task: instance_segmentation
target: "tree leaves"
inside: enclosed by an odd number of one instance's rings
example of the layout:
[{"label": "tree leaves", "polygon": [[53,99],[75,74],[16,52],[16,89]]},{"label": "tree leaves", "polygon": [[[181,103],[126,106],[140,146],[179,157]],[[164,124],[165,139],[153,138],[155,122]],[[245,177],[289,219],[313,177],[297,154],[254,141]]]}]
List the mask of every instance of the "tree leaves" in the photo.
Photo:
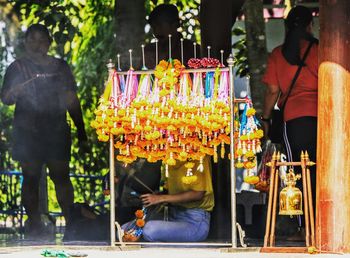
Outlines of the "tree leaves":
[{"label": "tree leaves", "polygon": [[[104,87],[104,82],[107,76],[106,61],[111,58],[116,61],[115,26],[115,0],[53,0],[49,1],[33,0],[17,0],[12,2],[13,10],[20,18],[21,25],[26,27],[34,23],[41,23],[47,26],[51,32],[54,39],[50,54],[64,58],[71,65],[78,85],[78,92],[83,112],[85,125],[90,143],[91,149],[91,154],[84,157],[79,156],[76,137],[73,138],[72,154],[70,164],[72,172],[78,174],[103,175],[107,173],[109,164],[108,147],[105,143],[98,142],[95,132],[90,126],[90,122],[94,117],[94,111]],[[180,0],[176,1],[146,0],[145,5],[147,14],[157,5],[164,2],[176,4],[183,16],[184,35],[200,40],[198,32],[194,38],[193,31],[199,31],[198,12],[200,0]],[[1,126],[1,138],[5,129],[6,139],[0,138],[0,153],[6,153],[7,157],[10,161],[8,135],[10,135],[11,127],[12,110],[0,104]],[[89,193],[93,192],[95,185],[73,181],[76,193],[76,200],[89,200]],[[5,161],[0,154],[0,166],[11,167],[9,161]],[[50,210],[58,210],[57,201],[55,206],[50,206]],[[99,191],[96,198],[104,198]],[[74,126],[73,127],[73,136],[77,134]],[[54,188],[50,186],[51,192]],[[2,152],[2,148],[7,150]]]},{"label": "tree leaves", "polygon": [[247,57],[246,33],[243,29],[241,29],[243,28],[237,27],[232,31],[232,35],[238,38],[232,45],[233,50],[234,54],[234,65],[236,68],[236,75],[240,76],[241,77],[247,76],[249,73],[249,69]]}]

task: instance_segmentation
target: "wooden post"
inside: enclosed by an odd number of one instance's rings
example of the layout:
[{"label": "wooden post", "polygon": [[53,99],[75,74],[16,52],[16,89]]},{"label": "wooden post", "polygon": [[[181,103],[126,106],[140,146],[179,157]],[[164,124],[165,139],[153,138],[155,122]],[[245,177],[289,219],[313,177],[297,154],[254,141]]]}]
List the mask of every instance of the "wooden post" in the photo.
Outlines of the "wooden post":
[{"label": "wooden post", "polygon": [[[316,164],[309,160],[308,153],[301,151],[301,162],[280,162],[280,153],[273,152],[272,160],[266,164],[271,168],[269,196],[266,225],[263,248],[259,251],[270,253],[272,252],[277,253],[303,253],[307,252],[307,248],[310,247],[310,224],[312,228],[314,224],[313,212],[308,213],[312,207],[312,196],[311,186],[308,175],[309,171],[308,167]],[[304,215],[306,231],[306,235],[305,240],[306,246],[300,247],[275,247],[275,233],[276,221],[277,205],[278,201],[277,197],[279,194],[279,170],[281,166],[301,166],[302,170],[303,191],[304,197]],[[314,230],[311,229],[311,243],[314,244]],[[281,203],[281,199],[279,199],[280,205]],[[291,200],[284,200],[288,202]]]},{"label": "wooden post", "polygon": [[327,252],[350,252],[350,178],[349,174],[350,162],[350,147],[349,143],[350,133],[348,121],[350,121],[350,42],[350,0],[320,0],[320,25],[319,74],[318,117],[317,182],[316,247],[322,251]]},{"label": "wooden post", "polygon": [[[309,156],[307,150],[304,155],[306,167],[306,172],[307,192],[307,197],[308,201],[307,201],[309,209],[310,219],[310,228],[311,236],[310,234],[311,242],[311,246],[315,246],[315,223],[314,206],[312,198],[312,191],[310,171],[309,167],[315,165],[315,163],[309,160]],[[306,198],[305,195],[304,198]]]},{"label": "wooden post", "polygon": [[272,156],[272,159],[269,165],[270,165],[270,177],[269,194],[268,203],[267,216],[265,232],[264,241],[263,247],[267,247],[269,242],[270,237],[271,225],[272,204],[272,201],[274,197],[274,182],[276,173],[275,172],[277,159],[276,156],[276,152],[274,152]]},{"label": "wooden post", "polygon": [[[271,224],[271,228],[269,240],[270,242],[270,246],[274,246],[275,244],[275,229],[276,221],[277,203],[277,198],[279,195],[279,167],[275,167],[275,170],[272,172],[275,173],[274,179],[274,183],[273,200]],[[276,158],[277,162],[280,161],[280,152],[278,152]]]},{"label": "wooden post", "polygon": [[309,209],[308,196],[309,192],[308,191],[307,186],[306,163],[304,152],[302,151],[300,156],[302,171],[302,178],[303,192],[304,210],[305,230],[306,246],[310,246],[310,237],[309,218]]}]

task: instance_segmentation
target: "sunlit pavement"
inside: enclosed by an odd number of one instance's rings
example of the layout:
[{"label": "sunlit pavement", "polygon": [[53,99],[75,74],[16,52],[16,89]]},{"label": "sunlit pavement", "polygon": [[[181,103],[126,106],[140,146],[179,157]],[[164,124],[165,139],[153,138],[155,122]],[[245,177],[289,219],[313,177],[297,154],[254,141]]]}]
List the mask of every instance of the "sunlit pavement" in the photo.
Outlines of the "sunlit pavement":
[{"label": "sunlit pavement", "polygon": [[38,257],[42,257],[41,252],[46,249],[58,251],[64,251],[68,253],[94,258],[114,258],[118,257],[139,258],[200,258],[218,258],[233,257],[237,258],[272,257],[279,257],[283,258],[296,257],[339,257],[350,258],[350,254],[339,255],[335,254],[302,254],[260,253],[258,249],[254,248],[243,249],[239,248],[233,250],[229,250],[226,248],[195,248],[177,247],[171,248],[157,247],[159,248],[151,247],[141,248],[131,247],[127,247],[125,251],[118,247],[96,246],[35,246],[25,246],[23,247],[6,247],[0,248],[0,257],[3,258],[10,257],[14,258],[19,257],[23,258]]},{"label": "sunlit pavement", "polygon": [[[230,244],[226,242],[225,246],[211,242],[211,245],[207,243],[200,245],[194,243],[188,244],[171,245],[158,243],[137,243],[137,245],[129,245],[122,246],[118,245],[111,247],[109,242],[98,242],[80,241],[62,242],[62,234],[56,234],[56,237],[52,239],[32,240],[25,239],[18,235],[0,235],[0,258],[4,258],[9,257],[13,258],[42,257],[41,253],[46,250],[49,250],[57,253],[63,251],[72,257],[77,256],[93,258],[125,258],[195,258],[224,258],[228,257],[241,258],[270,257],[274,258],[307,257],[339,257],[350,258],[350,254],[330,254],[286,253],[260,253],[260,247],[253,246],[262,246],[262,239],[246,239],[245,243],[248,244],[248,248],[242,248],[240,247],[235,249],[229,248]],[[284,246],[292,243],[290,242],[277,241],[278,246]],[[303,246],[306,242],[295,242],[294,246],[299,247]]]}]

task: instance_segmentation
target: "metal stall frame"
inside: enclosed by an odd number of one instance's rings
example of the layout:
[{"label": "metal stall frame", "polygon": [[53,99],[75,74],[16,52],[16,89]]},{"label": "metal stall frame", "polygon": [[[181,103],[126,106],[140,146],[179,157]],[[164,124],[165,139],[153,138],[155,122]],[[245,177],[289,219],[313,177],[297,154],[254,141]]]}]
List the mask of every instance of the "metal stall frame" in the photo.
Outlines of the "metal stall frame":
[{"label": "metal stall frame", "polygon": [[[116,241],[115,206],[115,186],[114,182],[115,172],[114,138],[111,133],[109,142],[109,146],[110,186],[110,243],[112,247],[119,243],[121,246],[130,245],[182,245],[186,244],[188,246],[211,246],[209,245],[218,246],[224,246],[233,248],[237,248],[237,227],[240,228],[236,220],[236,176],[235,171],[234,158],[230,158],[230,183],[231,205],[231,244],[227,243],[211,243],[207,242],[195,243],[164,243],[154,242],[150,243],[142,242],[128,242]],[[230,157],[234,157],[234,125],[235,117],[234,106],[235,102],[245,102],[245,99],[235,99],[234,94],[234,76],[233,69],[234,59],[231,53],[228,59],[227,58],[228,67],[219,68],[219,70],[229,72],[230,108],[230,127],[231,131],[230,136]],[[185,73],[202,72],[213,72],[217,70],[217,68],[204,68],[200,69],[188,69],[181,71]],[[147,74],[153,74],[154,70],[143,70],[141,71],[134,71],[134,74],[138,75]],[[107,66],[109,74],[113,73],[115,65],[110,60]],[[123,75],[128,73],[124,71],[117,71],[118,74]],[[241,240],[241,244],[244,248],[246,246],[242,242],[242,237]]]}]

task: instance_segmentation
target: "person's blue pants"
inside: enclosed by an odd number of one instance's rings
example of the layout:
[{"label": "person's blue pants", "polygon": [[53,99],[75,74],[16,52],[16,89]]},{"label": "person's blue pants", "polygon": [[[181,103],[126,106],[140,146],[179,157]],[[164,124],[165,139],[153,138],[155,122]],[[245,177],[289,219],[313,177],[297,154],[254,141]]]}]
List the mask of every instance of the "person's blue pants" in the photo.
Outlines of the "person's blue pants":
[{"label": "person's blue pants", "polygon": [[[161,220],[155,219],[148,220],[143,228],[143,238],[145,241],[156,242],[193,242],[202,241],[206,239],[208,235],[210,222],[210,213],[204,210],[200,209],[187,209],[179,207],[174,207],[169,207],[169,212],[168,221]],[[133,221],[131,221],[123,225],[122,227],[124,230],[129,227]]]},{"label": "person's blue pants", "polygon": [[193,242],[202,241],[206,239],[208,235],[210,222],[210,213],[204,210],[200,209],[188,209],[173,207],[171,207],[169,211],[169,221],[157,220],[151,220],[146,223],[143,229],[143,236],[144,240],[152,242]]}]

